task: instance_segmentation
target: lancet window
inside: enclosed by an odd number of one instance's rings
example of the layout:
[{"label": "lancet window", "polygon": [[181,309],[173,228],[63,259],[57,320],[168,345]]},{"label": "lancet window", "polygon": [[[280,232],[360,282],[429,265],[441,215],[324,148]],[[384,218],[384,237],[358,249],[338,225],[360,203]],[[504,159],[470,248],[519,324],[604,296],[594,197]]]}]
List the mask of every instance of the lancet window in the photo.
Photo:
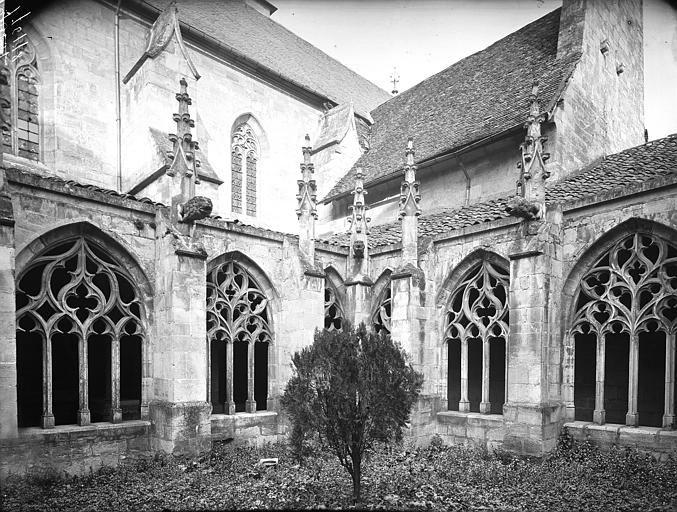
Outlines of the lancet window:
[{"label": "lancet window", "polygon": [[230,260],[215,267],[207,275],[207,334],[210,358],[210,399],[214,413],[253,412],[266,409],[268,394],[268,348],[272,340],[268,299],[252,275],[238,262]]},{"label": "lancet window", "polygon": [[257,208],[257,163],[259,156],[259,145],[250,124],[245,123],[238,126],[232,137],[231,189],[232,211],[238,214],[244,212],[250,216],[256,216]]},{"label": "lancet window", "polygon": [[505,400],[506,344],[508,337],[508,301],[509,279],[508,271],[483,259],[471,269],[453,291],[445,314],[444,335],[448,350],[448,408],[453,411],[501,414]]},{"label": "lancet window", "polygon": [[574,402],[576,419],[587,421],[670,427],[675,424],[675,334],[677,330],[677,246],[658,236],[644,233],[634,233],[623,238],[602,255],[582,278],[575,299],[575,311],[568,337],[569,343],[574,345]]},{"label": "lancet window", "polygon": [[372,315],[372,325],[375,332],[379,333],[382,331],[390,335],[391,331],[392,299],[392,295],[390,283],[389,282],[381,294],[378,305]]},{"label": "lancet window", "polygon": [[142,355],[144,332],[142,322],[142,307],[139,294],[130,275],[105,248],[82,236],[56,244],[33,259],[17,278],[16,304],[17,310],[17,380],[18,422],[20,427],[41,425],[45,429],[61,424],[87,425],[92,422],[138,419],[147,414],[147,403],[142,400]]},{"label": "lancet window", "polygon": [[338,294],[336,290],[329,280],[325,279],[324,298],[325,302],[324,311],[324,328],[330,331],[341,331],[344,317],[343,309],[338,298]]},{"label": "lancet window", "polygon": [[20,31],[18,35],[8,46],[7,67],[3,80],[7,82],[9,96],[8,100],[9,106],[2,106],[2,137],[3,151],[36,161],[40,159],[39,85],[40,79],[35,49],[24,33]]}]

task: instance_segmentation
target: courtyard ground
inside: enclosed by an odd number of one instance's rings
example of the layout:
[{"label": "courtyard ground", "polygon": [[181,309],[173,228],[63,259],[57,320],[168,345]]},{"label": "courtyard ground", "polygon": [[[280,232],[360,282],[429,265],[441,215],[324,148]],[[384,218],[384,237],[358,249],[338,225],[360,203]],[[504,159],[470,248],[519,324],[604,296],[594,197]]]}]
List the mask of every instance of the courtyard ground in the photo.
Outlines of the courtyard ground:
[{"label": "courtyard ground", "polygon": [[[377,450],[366,463],[363,480],[363,501],[357,508],[370,509],[481,511],[621,511],[677,511],[677,459],[658,462],[650,456],[631,450],[616,448],[603,452],[588,443],[574,443],[566,436],[561,438],[558,451],[542,459],[525,459],[502,453],[490,454],[481,449],[457,446],[446,447],[435,441],[430,448],[418,449],[399,447]],[[124,510],[170,510],[279,509],[352,509],[350,478],[332,456],[317,450],[300,465],[283,443],[259,449],[215,442],[211,455],[195,460],[164,457],[125,463],[115,470],[106,468],[91,476],[65,479],[49,472],[26,478],[12,477],[2,488],[0,510],[72,510],[85,511]],[[259,459],[278,456],[280,464],[266,469],[257,465]]]}]

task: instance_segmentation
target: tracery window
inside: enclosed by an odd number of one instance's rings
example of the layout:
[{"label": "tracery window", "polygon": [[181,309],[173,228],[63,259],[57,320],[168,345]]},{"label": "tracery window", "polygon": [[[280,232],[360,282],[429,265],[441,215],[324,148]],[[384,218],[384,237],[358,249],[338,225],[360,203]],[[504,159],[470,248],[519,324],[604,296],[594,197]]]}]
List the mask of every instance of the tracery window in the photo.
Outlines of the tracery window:
[{"label": "tracery window", "polygon": [[207,282],[207,334],[210,358],[210,399],[214,413],[254,412],[267,409],[268,387],[268,347],[272,340],[268,299],[252,275],[241,265],[235,261],[230,260],[217,266],[208,273]]},{"label": "tracery window", "polygon": [[245,123],[238,126],[233,135],[232,140],[231,187],[231,208],[234,213],[243,213],[243,207],[247,215],[256,216],[257,210],[257,163],[259,156],[259,147],[258,142],[250,125]]},{"label": "tracery window", "polygon": [[392,295],[390,283],[389,282],[383,291],[378,302],[378,305],[372,315],[372,325],[375,332],[379,334],[382,330],[389,335],[391,331],[392,299]]},{"label": "tracery window", "polygon": [[605,423],[625,423],[629,425],[672,426],[675,422],[675,334],[677,330],[677,246],[653,234],[635,233],[624,237],[603,254],[581,280],[575,299],[575,312],[568,335],[575,345],[574,402],[576,419]]},{"label": "tracery window", "polygon": [[86,425],[93,422],[139,419],[147,405],[142,399],[142,347],[144,334],[142,324],[140,296],[129,274],[104,248],[93,241],[81,236],[52,246],[33,259],[17,278],[16,299],[17,337],[17,380],[18,422],[20,427],[40,425],[45,429],[60,424]]},{"label": "tracery window", "polygon": [[7,64],[7,80],[10,91],[10,106],[3,109],[3,122],[2,137],[3,151],[36,161],[40,159],[39,91],[40,80],[35,49],[24,33],[20,33],[9,46]]},{"label": "tracery window", "polygon": [[452,292],[445,317],[444,337],[448,347],[448,409],[453,410],[501,414],[505,400],[506,344],[508,337],[508,300],[509,278],[508,271],[484,259],[472,268]]},{"label": "tracery window", "polygon": [[325,279],[324,298],[325,303],[324,310],[324,328],[330,331],[341,331],[344,317],[343,309],[338,299],[338,294],[336,290],[329,280]]}]

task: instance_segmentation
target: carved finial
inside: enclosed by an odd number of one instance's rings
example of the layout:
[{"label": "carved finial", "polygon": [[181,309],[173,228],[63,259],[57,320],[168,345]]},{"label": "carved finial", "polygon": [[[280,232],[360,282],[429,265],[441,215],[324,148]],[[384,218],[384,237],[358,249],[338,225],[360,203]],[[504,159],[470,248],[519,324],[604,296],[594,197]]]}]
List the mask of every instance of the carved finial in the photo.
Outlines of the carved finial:
[{"label": "carved finial", "polygon": [[298,205],[296,212],[299,218],[305,215],[309,215],[316,219],[317,218],[316,205],[316,181],[312,178],[314,171],[314,164],[310,162],[310,157],[312,148],[310,142],[310,137],[306,133],[305,140],[305,144],[302,148],[303,158],[303,162],[301,168],[302,179],[297,180],[299,191],[297,195]]},{"label": "carved finial", "polygon": [[529,220],[543,218],[545,211],[545,180],[550,176],[550,172],[544,166],[550,155],[543,150],[543,145],[548,139],[541,134],[541,124],[547,120],[548,116],[546,112],[541,113],[538,98],[538,82],[534,81],[529,99],[530,103],[529,115],[525,124],[526,133],[525,140],[520,146],[522,156],[521,161],[518,165],[520,172],[516,193],[518,198],[507,208],[511,215],[522,217]]},{"label": "carved finial", "polygon": [[177,175],[190,177],[193,184],[197,182],[197,169],[200,165],[199,160],[194,156],[199,146],[197,141],[193,140],[191,130],[195,125],[194,120],[190,117],[189,106],[193,103],[187,91],[187,83],[185,79],[181,77],[180,84],[180,91],[175,95],[179,105],[178,113],[173,114],[173,118],[176,123],[176,134],[170,134],[169,139],[173,144],[173,148],[169,156],[172,162],[167,170],[167,174],[171,176]]},{"label": "carved finial", "polygon": [[397,84],[399,81],[400,77],[397,72],[396,68],[393,68],[393,73],[391,74],[390,79],[393,85],[393,88],[391,92],[393,96],[398,94]]},{"label": "carved finial", "polygon": [[414,163],[414,158],[415,152],[413,146],[413,138],[409,137],[405,153],[406,157],[406,164],[404,168],[404,178],[401,184],[401,190],[399,206],[399,217],[401,220],[404,216],[411,215],[419,216],[421,212],[420,208],[418,204],[420,200],[419,183],[416,179],[416,175],[417,167]]},{"label": "carved finial", "polygon": [[363,184],[364,175],[361,168],[357,168],[355,175],[355,183],[353,193],[353,205],[349,207],[351,211],[351,216],[349,219],[351,226],[351,246],[353,254],[356,258],[362,258],[366,256],[368,225],[371,219],[366,216],[366,212],[369,208],[365,203],[365,197],[367,194]]}]

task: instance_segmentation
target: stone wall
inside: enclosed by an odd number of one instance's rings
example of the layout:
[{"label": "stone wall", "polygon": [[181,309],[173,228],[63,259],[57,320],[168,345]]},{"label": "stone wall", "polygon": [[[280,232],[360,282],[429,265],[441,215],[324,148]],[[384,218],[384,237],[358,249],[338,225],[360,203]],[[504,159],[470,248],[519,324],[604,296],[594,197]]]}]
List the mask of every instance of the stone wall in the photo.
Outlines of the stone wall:
[{"label": "stone wall", "polygon": [[[167,133],[176,131],[172,116],[178,106],[175,97],[182,76],[189,81],[188,91],[193,100],[191,113],[196,122],[194,136],[223,183],[215,203],[215,214],[230,214],[230,189],[231,131],[236,120],[243,115],[252,115],[262,129],[259,139],[260,155],[257,165],[257,224],[295,231],[296,186],[287,176],[297,174],[304,134],[309,133],[315,139],[322,105],[312,105],[272,85],[263,77],[243,72],[225,58],[194,47],[188,39],[188,50],[202,78],[194,81],[177,44],[173,42],[155,59],[148,59],[132,80],[121,88],[123,143],[122,165],[124,191],[136,184],[140,174],[152,174],[156,151],[149,134],[149,126]],[[112,189],[117,189],[114,59],[114,7],[86,0],[69,0],[52,4],[30,17],[30,36],[35,42],[42,68],[43,129],[46,143],[44,162],[51,172],[63,177]],[[121,75],[126,74],[143,53],[148,25],[135,16],[123,15],[120,22],[120,51]]]}]

